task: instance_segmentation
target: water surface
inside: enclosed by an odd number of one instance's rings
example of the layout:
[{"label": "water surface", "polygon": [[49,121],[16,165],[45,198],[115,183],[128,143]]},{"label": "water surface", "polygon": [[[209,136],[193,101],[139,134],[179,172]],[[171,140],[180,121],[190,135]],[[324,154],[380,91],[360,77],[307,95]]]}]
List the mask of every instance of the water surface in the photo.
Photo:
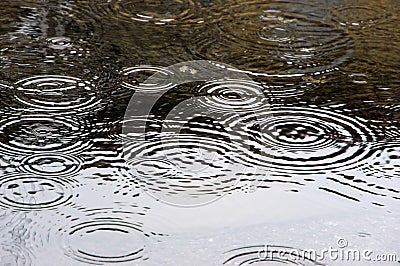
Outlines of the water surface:
[{"label": "water surface", "polygon": [[343,265],[343,258],[326,258],[322,260],[301,254],[302,250],[313,249],[319,252],[330,247],[342,250],[355,249],[372,251],[372,260],[350,261],[360,265],[374,264],[375,254],[393,255],[384,265],[398,264],[400,257],[399,241],[400,165],[400,33],[398,29],[400,4],[397,0],[373,0],[362,2],[353,0],[215,1],[126,1],[122,0],[94,1],[1,1],[0,6],[0,265],[239,265],[260,264]]}]

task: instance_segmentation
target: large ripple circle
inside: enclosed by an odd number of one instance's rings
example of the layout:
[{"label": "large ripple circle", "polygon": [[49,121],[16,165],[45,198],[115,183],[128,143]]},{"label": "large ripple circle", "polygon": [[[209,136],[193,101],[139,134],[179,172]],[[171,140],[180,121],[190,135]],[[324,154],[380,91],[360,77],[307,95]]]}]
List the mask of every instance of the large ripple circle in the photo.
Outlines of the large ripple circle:
[{"label": "large ripple circle", "polygon": [[[148,259],[148,245],[155,241],[159,241],[159,239],[163,234],[157,233],[150,229],[148,223],[145,222],[149,209],[148,207],[140,207],[126,204],[122,205],[119,204],[111,207],[98,207],[94,209],[83,207],[78,207],[81,212],[81,216],[72,218],[69,224],[65,228],[60,228],[64,250],[66,255],[74,260],[90,264],[105,264],[126,263],[135,264]],[[154,224],[151,220],[149,223]]]},{"label": "large ripple circle", "polygon": [[53,153],[39,153],[41,154],[36,154],[25,157],[18,163],[18,168],[23,172],[47,176],[60,176],[64,177],[76,174],[81,169],[83,162],[79,157],[73,155]]},{"label": "large ripple circle", "polygon": [[15,114],[6,118],[0,122],[0,131],[2,135],[2,140],[0,143],[0,150],[6,154],[25,154],[50,152],[58,152],[77,153],[85,149],[88,144],[85,137],[88,133],[89,126],[85,123],[85,120],[72,116],[65,117],[42,114],[20,115]]},{"label": "large ripple circle", "polygon": [[[356,169],[361,162],[366,160],[370,155],[368,147],[376,140],[374,129],[370,128],[359,119],[353,118],[328,110],[306,107],[288,107],[286,108],[279,108],[271,112],[272,115],[259,123],[255,124],[250,123],[245,126],[250,135],[254,136],[253,141],[255,150],[254,157],[262,165],[264,154],[270,154],[274,149],[276,152],[273,159],[272,168],[276,171],[314,172],[320,170]],[[266,132],[269,134],[258,134],[252,128],[261,128],[261,132]]]},{"label": "large ripple circle", "polygon": [[40,110],[50,112],[76,113],[81,114],[99,107],[101,102],[101,100],[93,84],[89,81],[82,80],[78,78],[66,76],[48,75],[43,75],[26,78],[15,83],[17,87],[14,96],[16,100],[22,104],[35,110]]}]

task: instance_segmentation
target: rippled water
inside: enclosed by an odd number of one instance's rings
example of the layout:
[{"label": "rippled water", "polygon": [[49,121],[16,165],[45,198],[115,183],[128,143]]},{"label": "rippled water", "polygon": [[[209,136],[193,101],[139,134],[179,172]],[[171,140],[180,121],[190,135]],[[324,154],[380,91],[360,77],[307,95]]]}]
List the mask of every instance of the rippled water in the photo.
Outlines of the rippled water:
[{"label": "rippled water", "polygon": [[[0,2],[0,265],[225,265],[280,264],[309,265],[376,264],[377,255],[387,255],[385,265],[399,264],[400,258],[399,239],[400,175],[400,30],[400,3],[395,0],[358,1],[354,0],[210,1],[130,1],[120,0],[98,1],[7,1]],[[339,255],[355,249],[361,252],[372,251],[372,259],[346,259]],[[319,255],[327,248],[338,249],[338,257],[322,257],[308,251],[313,250]]]}]

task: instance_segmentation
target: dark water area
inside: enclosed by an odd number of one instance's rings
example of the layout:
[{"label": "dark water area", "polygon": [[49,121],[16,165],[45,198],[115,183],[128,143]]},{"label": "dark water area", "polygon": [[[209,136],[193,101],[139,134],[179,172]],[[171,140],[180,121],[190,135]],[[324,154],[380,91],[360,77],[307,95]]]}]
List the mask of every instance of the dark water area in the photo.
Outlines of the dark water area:
[{"label": "dark water area", "polygon": [[[336,265],[398,265],[400,256],[400,0],[348,0],[194,1],[190,0],[168,1],[70,1],[62,0],[14,1],[2,0],[0,4],[0,265],[249,265],[253,264]],[[325,249],[336,250],[335,256],[324,253]]]}]

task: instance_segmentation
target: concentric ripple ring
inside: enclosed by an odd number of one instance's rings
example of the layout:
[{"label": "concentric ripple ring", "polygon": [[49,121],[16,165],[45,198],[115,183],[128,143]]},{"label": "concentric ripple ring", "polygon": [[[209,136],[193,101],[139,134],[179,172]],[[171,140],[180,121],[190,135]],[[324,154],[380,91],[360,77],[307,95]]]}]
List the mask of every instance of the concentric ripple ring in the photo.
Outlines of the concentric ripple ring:
[{"label": "concentric ripple ring", "polygon": [[[318,170],[356,169],[361,162],[367,160],[370,155],[368,147],[372,145],[376,139],[377,135],[373,128],[370,128],[364,124],[362,120],[350,117],[328,110],[305,107],[289,107],[285,108],[278,108],[271,111],[272,115],[264,120],[257,124],[247,124],[246,127],[249,134],[256,137],[252,138],[256,151],[253,156],[262,165],[264,155],[272,152],[270,147],[278,152],[274,156],[272,165],[273,171],[306,172],[314,172]],[[251,128],[261,128],[261,132],[272,132],[272,134],[258,134]]]},{"label": "concentric ripple ring", "polygon": [[20,175],[11,175],[4,178],[0,179],[0,204],[4,206],[20,210],[37,210],[53,208],[66,203],[72,199],[72,185],[71,180],[67,180],[63,178],[57,177],[58,178],[36,175],[22,174]]},{"label": "concentric ripple ring", "polygon": [[37,110],[49,112],[57,112],[81,114],[97,108],[100,104],[101,100],[93,85],[90,81],[85,81],[75,77],[51,75],[43,75],[41,76],[35,76],[23,79],[17,82],[16,83],[15,99],[22,104]]}]

